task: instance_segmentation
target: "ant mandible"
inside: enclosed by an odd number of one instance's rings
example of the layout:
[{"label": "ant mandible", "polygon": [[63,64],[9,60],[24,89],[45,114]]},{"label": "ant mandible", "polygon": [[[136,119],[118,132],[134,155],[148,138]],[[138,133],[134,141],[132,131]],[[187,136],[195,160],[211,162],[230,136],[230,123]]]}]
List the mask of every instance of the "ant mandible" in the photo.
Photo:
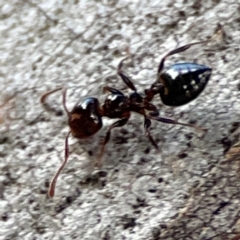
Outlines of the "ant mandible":
[{"label": "ant mandible", "polygon": [[210,77],[211,73],[211,69],[205,66],[192,63],[185,63],[173,64],[164,71],[164,61],[170,56],[184,51],[195,45],[204,43],[208,41],[202,41],[189,44],[172,50],[161,59],[158,69],[158,76],[157,80],[150,88],[145,90],[145,96],[140,95],[129,77],[123,73],[122,68],[124,59],[119,63],[117,72],[123,81],[132,92],[129,96],[125,96],[122,92],[117,89],[107,86],[103,89],[111,93],[106,98],[104,104],[101,106],[97,98],[91,97],[87,97],[81,102],[75,105],[71,112],[66,108],[66,89],[61,87],[46,93],[41,97],[41,102],[44,106],[46,98],[50,95],[62,89],[63,106],[68,116],[68,123],[70,130],[65,139],[65,156],[63,162],[55,174],[50,184],[48,193],[49,197],[54,197],[55,188],[58,177],[66,164],[69,156],[69,150],[68,139],[71,133],[75,138],[82,139],[87,138],[98,132],[102,127],[102,117],[107,117],[111,119],[119,119],[109,127],[103,142],[97,162],[99,166],[103,155],[105,147],[109,140],[111,135],[111,131],[115,128],[124,126],[128,121],[132,112],[136,112],[144,117],[144,125],[145,133],[152,145],[158,150],[158,147],[150,132],[151,120],[172,124],[177,124],[192,127],[201,130],[206,130],[191,124],[183,123],[171,119],[159,117],[157,107],[150,102],[156,94],[159,94],[164,104],[171,106],[179,106],[187,103],[193,100],[202,92]]}]

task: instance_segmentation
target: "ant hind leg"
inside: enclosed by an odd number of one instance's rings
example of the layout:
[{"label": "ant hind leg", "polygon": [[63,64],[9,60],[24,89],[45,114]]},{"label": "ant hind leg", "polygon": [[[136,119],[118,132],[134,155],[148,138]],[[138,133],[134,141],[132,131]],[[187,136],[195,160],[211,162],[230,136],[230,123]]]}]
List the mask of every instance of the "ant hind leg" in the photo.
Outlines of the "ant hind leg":
[{"label": "ant hind leg", "polygon": [[176,121],[176,120],[165,118],[160,117],[156,116],[148,116],[150,119],[165,123],[179,125],[191,127],[196,129],[197,130],[203,131],[205,132],[208,130],[197,126],[193,124],[189,124]]}]

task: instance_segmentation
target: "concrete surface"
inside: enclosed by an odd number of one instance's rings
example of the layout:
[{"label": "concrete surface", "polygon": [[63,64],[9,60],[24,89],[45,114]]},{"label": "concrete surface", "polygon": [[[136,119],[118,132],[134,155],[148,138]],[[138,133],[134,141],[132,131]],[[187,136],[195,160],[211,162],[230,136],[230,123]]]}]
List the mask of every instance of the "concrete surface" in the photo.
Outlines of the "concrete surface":
[{"label": "concrete surface", "polygon": [[[239,78],[240,72],[240,17],[240,0],[199,1],[195,0],[184,1],[180,0],[150,1],[141,0],[125,1],[72,0],[26,1],[9,0],[0,2],[0,90],[1,94],[0,127],[0,239],[8,240],[22,239],[33,240],[37,239],[128,240],[155,240],[159,239],[178,240],[239,239],[240,231],[240,174],[237,161],[228,161],[224,156],[224,150],[239,140],[239,134],[235,134],[240,118]],[[63,159],[64,151],[64,139],[68,131],[67,118],[62,106],[60,93],[53,94],[48,100],[55,111],[46,111],[40,103],[39,98],[45,92],[60,86],[68,87],[67,105],[69,109],[84,96],[97,96],[103,101],[102,87],[106,85],[122,89],[127,95],[128,91],[116,73],[117,63],[131,51],[133,62],[126,62],[124,69],[131,77],[139,90],[143,90],[155,81],[158,63],[165,53],[177,46],[192,42],[212,38],[219,23],[223,26],[224,33],[223,38],[202,47],[195,47],[184,53],[170,58],[167,64],[179,61],[192,61],[208,65],[213,68],[212,78],[203,94],[196,100],[187,105],[177,108],[164,107],[159,98],[154,99],[162,115],[184,122],[193,122],[209,130],[205,135],[190,128],[157,123],[153,124],[151,131],[161,149],[160,153],[155,150],[144,135],[142,118],[133,114],[128,124],[121,129],[114,130],[110,143],[106,147],[102,169],[97,170],[92,166],[100,150],[101,143],[109,126],[113,122],[104,118],[104,128],[92,138],[82,141],[70,138],[70,149],[71,153],[68,164],[62,173],[57,184],[55,197],[51,200],[47,196],[47,188],[50,180]]]}]

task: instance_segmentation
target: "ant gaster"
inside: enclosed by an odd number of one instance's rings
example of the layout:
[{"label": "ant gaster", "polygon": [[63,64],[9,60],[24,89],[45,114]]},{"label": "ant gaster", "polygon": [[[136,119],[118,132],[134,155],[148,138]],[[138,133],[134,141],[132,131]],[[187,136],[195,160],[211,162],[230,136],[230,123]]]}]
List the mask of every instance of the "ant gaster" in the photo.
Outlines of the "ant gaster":
[{"label": "ant gaster", "polygon": [[150,88],[145,90],[145,96],[140,95],[128,76],[123,73],[122,68],[124,59],[118,64],[118,74],[127,86],[132,92],[128,97],[117,89],[107,86],[103,88],[110,93],[106,98],[104,104],[100,105],[98,99],[93,97],[88,97],[78,104],[70,112],[66,106],[66,89],[60,87],[44,94],[41,98],[41,103],[44,104],[47,97],[51,94],[62,89],[63,106],[68,116],[68,124],[70,128],[65,140],[65,157],[63,162],[51,181],[48,193],[50,197],[54,196],[56,182],[59,175],[66,164],[69,156],[69,152],[68,139],[70,134],[79,139],[87,138],[98,132],[102,127],[102,117],[107,117],[111,119],[119,119],[109,127],[103,142],[98,159],[97,164],[99,165],[104,152],[104,149],[110,138],[111,132],[114,128],[124,126],[128,121],[132,112],[135,112],[143,116],[145,133],[149,140],[157,150],[158,147],[150,132],[151,120],[172,124],[177,124],[192,127],[196,129],[205,130],[194,125],[179,122],[171,119],[159,117],[157,107],[150,102],[155,95],[159,94],[164,104],[171,106],[179,106],[187,103],[193,100],[202,92],[210,77],[211,73],[211,69],[205,66],[192,63],[187,63],[173,64],[164,71],[164,61],[170,56],[184,51],[195,45],[204,43],[208,41],[203,41],[186,45],[172,50],[161,59],[158,69],[158,75],[157,80]]}]

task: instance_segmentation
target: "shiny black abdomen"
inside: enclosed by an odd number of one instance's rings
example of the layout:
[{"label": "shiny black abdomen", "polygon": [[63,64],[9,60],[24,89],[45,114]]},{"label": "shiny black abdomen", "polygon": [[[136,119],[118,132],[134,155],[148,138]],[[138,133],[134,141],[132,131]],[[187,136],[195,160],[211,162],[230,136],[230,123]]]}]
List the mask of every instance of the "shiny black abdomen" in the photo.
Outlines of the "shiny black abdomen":
[{"label": "shiny black abdomen", "polygon": [[207,84],[210,78],[211,74],[211,68],[207,67],[208,66],[201,65],[194,63],[177,63],[179,64],[174,64],[164,70],[164,71],[159,77],[158,81],[164,85],[160,92],[160,96],[164,104],[170,106],[180,106],[190,102],[196,98],[203,91]]}]

